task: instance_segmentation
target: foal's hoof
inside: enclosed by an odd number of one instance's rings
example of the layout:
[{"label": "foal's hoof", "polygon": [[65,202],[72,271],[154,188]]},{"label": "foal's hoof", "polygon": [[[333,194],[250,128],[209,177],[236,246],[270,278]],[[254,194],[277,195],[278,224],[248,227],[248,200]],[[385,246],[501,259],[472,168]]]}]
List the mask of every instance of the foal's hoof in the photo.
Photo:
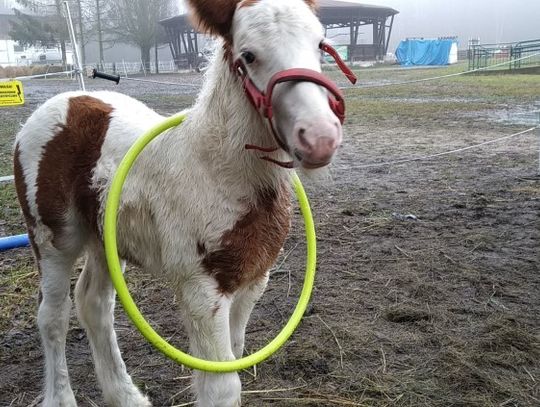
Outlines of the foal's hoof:
[{"label": "foal's hoof", "polygon": [[46,396],[42,402],[41,407],[77,407],[76,401],[72,391],[70,390],[65,390],[60,392],[54,396],[50,397]]},{"label": "foal's hoof", "polygon": [[142,395],[139,391],[135,389],[135,391],[132,391],[121,394],[117,394],[115,398],[111,398],[107,399],[107,405],[115,407],[152,407],[152,404],[146,396]]}]

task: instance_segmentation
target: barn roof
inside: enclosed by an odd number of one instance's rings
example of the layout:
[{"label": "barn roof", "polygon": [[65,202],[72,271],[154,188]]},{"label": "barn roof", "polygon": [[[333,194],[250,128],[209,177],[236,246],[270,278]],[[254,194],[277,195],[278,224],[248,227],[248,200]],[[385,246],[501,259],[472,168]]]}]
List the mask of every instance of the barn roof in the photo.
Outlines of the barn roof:
[{"label": "barn roof", "polygon": [[[330,0],[318,0],[319,8],[318,14],[322,24],[326,25],[339,24],[355,20],[362,20],[377,19],[389,17],[399,13],[399,12],[389,7]],[[162,25],[167,26],[185,27],[186,28],[190,27],[189,22],[184,14],[159,21]]]},{"label": "barn roof", "polygon": [[337,24],[348,21],[352,19],[376,19],[389,17],[399,13],[397,10],[389,7],[340,1],[330,0],[319,0],[319,17],[322,23],[326,25],[331,24]]}]

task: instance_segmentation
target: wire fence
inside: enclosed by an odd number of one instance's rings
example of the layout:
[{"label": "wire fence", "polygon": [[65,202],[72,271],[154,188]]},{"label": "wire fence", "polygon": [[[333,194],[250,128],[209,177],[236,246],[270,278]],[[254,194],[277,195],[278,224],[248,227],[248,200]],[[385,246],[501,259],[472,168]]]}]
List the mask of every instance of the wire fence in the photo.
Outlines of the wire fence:
[{"label": "wire fence", "polygon": [[[411,84],[425,82],[454,77],[476,73],[485,71],[500,67],[500,66],[507,65],[506,61],[498,64],[492,65],[488,67],[482,67],[470,70],[449,74],[417,79],[398,82],[389,82],[372,84],[355,86],[345,86],[340,89],[361,88],[374,88],[390,86],[394,86]],[[529,55],[515,59],[514,62],[519,62],[527,60],[533,58],[540,58],[540,52]]]},{"label": "wire fence", "polygon": [[[388,166],[399,165],[413,162],[424,161],[428,161],[434,158],[455,154],[469,150],[479,148],[491,144],[497,143],[528,134],[538,129],[540,134],[540,124],[539,126],[535,126],[519,132],[504,136],[472,145],[437,153],[416,157],[406,158],[389,161],[373,163],[359,166],[352,166],[347,169],[365,169]],[[11,182],[14,180],[14,176],[7,176],[3,177],[0,177],[0,183]]]},{"label": "wire fence", "polygon": [[[540,114],[539,117],[539,125],[517,133],[473,145],[434,154],[419,157],[407,158],[384,162],[368,164],[361,166],[350,167],[352,169],[362,169],[403,164],[418,161],[424,161],[443,156],[453,154],[486,145],[499,142],[526,134],[540,128]],[[499,64],[456,73],[412,80],[397,82],[382,83],[360,86],[355,87],[361,89],[379,87],[404,85],[437,80],[464,75],[491,69],[498,66],[507,64],[506,61]],[[122,79],[127,80],[166,85],[171,86],[198,87],[201,85],[193,84],[183,84],[171,82],[150,80],[138,78],[129,78],[127,75],[132,72],[140,73],[140,69],[144,69],[144,66],[138,63],[127,63],[123,62],[122,66],[125,75]],[[49,73],[39,75],[23,76],[15,78],[21,80],[38,78],[51,76],[72,75],[77,71],[74,70],[61,72]],[[535,58],[540,56],[540,52],[529,55],[513,60],[518,62],[524,60]],[[106,72],[108,68],[110,73],[117,72],[118,67],[113,63],[104,67]],[[0,183],[12,182],[14,178],[12,175],[0,177]],[[540,111],[535,110],[530,112],[520,112],[521,115],[525,114],[532,115]],[[176,65],[170,60],[169,69]],[[350,87],[343,87],[346,89],[352,88]],[[539,167],[540,165],[540,155],[539,157]]]},{"label": "wire fence", "polygon": [[[538,53],[540,50],[540,39],[536,40],[524,41],[512,43],[490,44],[471,44],[468,51],[469,69],[481,68],[485,68],[489,70],[496,69],[519,69],[529,67],[540,67],[540,57]],[[533,55],[525,60],[521,57]]]},{"label": "wire fence", "polygon": [[428,161],[434,158],[455,154],[472,149],[478,148],[487,145],[497,143],[530,133],[537,129],[540,129],[540,125],[509,135],[468,146],[433,154],[422,156],[395,160],[350,167],[350,169],[363,169],[380,167],[397,165],[420,161]]},{"label": "wire fence", "polygon": [[123,60],[119,62],[113,62],[89,64],[85,65],[82,69],[86,72],[90,72],[95,68],[104,73],[115,75],[143,75],[163,73],[178,73],[180,70],[173,60],[167,61],[159,61],[156,67],[155,62],[145,63],[141,61],[136,62]]},{"label": "wire fence", "polygon": [[0,78],[0,81],[16,79],[14,80],[27,80],[45,78],[50,77],[61,76],[65,76],[71,78],[73,77],[73,74],[77,71],[73,70],[69,70],[67,71],[59,72],[47,73],[32,75],[23,76],[19,76],[11,78]]}]

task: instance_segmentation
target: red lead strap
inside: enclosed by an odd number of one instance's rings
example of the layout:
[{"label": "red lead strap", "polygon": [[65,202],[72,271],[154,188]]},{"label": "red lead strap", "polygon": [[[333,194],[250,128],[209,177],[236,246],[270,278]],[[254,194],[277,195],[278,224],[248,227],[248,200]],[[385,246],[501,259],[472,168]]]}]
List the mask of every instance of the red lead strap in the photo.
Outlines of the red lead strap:
[{"label": "red lead strap", "polygon": [[321,50],[327,53],[333,57],[336,62],[338,66],[344,74],[349,80],[352,84],[356,84],[357,78],[350,68],[349,68],[341,58],[337,51],[331,46],[324,42],[321,42],[319,46]]}]

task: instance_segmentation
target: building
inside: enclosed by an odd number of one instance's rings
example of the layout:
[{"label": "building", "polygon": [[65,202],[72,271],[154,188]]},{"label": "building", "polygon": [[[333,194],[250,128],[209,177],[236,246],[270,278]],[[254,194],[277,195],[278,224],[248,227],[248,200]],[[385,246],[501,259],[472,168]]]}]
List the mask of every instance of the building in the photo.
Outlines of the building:
[{"label": "building", "polygon": [[[398,12],[392,8],[330,0],[320,0],[318,14],[319,18],[325,29],[327,37],[333,40],[342,56],[350,62],[362,60],[382,60],[387,52],[393,25],[394,17]],[[180,67],[196,67],[198,62],[198,56],[204,47],[198,47],[203,37],[193,30],[185,14],[163,20],[160,22],[167,32],[171,52],[176,63]],[[360,30],[366,28],[366,33]]]}]

